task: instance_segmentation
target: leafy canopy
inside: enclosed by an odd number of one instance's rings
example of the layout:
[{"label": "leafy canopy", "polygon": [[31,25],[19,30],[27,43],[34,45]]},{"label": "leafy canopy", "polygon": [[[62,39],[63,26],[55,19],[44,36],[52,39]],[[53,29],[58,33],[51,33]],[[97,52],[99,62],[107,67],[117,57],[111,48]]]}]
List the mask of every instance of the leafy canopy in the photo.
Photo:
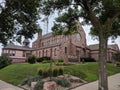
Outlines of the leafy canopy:
[{"label": "leafy canopy", "polygon": [[[42,0],[44,5],[43,10],[47,10],[42,12],[46,15],[48,15],[52,13],[57,10],[61,12],[65,10],[70,10],[67,8],[73,7],[71,8],[77,9],[80,13],[79,17],[83,18],[83,22],[81,23],[85,24],[89,24],[88,25],[92,24],[93,25],[92,30],[92,32],[96,32],[94,34],[100,35],[98,34],[102,31],[103,34],[105,38],[108,38],[110,36],[116,36],[120,35],[120,19],[119,21],[120,15],[120,1],[118,0]],[[77,13],[72,12],[75,14]],[[65,18],[64,20],[66,20]]]},{"label": "leafy canopy", "polygon": [[39,0],[2,0],[0,3],[0,43],[6,44],[8,40],[17,40],[19,42],[21,41],[21,37],[24,36],[26,38],[32,38],[35,33],[40,30],[40,28],[38,24],[37,25],[37,20],[40,18],[39,13],[40,7],[41,5]]},{"label": "leafy canopy", "polygon": [[54,22],[54,26],[52,28],[53,33],[59,35],[60,34],[69,35],[67,34],[72,34],[77,32],[76,28],[76,24],[74,19],[75,17],[74,18],[74,13],[78,13],[79,14],[76,9],[75,11],[73,8],[68,8],[68,10],[63,13],[58,17],[56,18],[56,22]]}]

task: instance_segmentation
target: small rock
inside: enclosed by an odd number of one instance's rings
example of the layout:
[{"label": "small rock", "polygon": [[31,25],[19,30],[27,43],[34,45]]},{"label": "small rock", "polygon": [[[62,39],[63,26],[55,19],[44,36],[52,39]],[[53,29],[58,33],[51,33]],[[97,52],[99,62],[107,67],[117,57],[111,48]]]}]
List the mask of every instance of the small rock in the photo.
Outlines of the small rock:
[{"label": "small rock", "polygon": [[31,82],[31,88],[33,89],[37,83],[38,82]]}]

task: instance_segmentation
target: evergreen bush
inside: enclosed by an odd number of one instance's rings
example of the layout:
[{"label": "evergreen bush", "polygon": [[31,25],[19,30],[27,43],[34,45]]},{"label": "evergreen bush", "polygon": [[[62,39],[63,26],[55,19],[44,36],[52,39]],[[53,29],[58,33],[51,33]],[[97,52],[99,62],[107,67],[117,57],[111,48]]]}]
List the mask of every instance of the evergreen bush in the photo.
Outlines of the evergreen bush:
[{"label": "evergreen bush", "polygon": [[10,58],[6,55],[2,55],[4,56],[0,56],[0,69],[5,67],[11,64],[12,60],[10,60]]},{"label": "evergreen bush", "polygon": [[42,63],[44,59],[42,58],[37,58],[36,61],[40,63],[41,61]]},{"label": "evergreen bush", "polygon": [[28,55],[28,63],[33,64],[36,62],[36,57],[34,55],[30,55],[29,57]]},{"label": "evergreen bush", "polygon": [[58,76],[59,72],[59,69],[55,68],[51,71],[53,71],[53,75],[54,77]]},{"label": "evergreen bush", "polygon": [[59,75],[63,75],[63,69],[61,68],[59,68]]},{"label": "evergreen bush", "polygon": [[34,90],[43,90],[43,87],[44,81],[38,81],[34,88]]}]

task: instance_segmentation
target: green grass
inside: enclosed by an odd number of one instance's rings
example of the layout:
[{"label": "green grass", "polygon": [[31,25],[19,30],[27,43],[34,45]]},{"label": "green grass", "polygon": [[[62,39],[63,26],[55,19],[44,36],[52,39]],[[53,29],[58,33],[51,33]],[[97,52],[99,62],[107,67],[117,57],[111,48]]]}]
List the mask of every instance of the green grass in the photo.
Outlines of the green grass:
[{"label": "green grass", "polygon": [[[20,84],[20,83],[24,78],[37,75],[37,73],[40,68],[44,69],[49,67],[49,63],[33,64],[29,64],[26,63],[22,64],[14,64],[6,67],[0,70],[0,79],[13,84],[16,85]],[[97,80],[98,76],[98,64],[96,63],[84,63],[86,64],[81,64],[66,66],[64,66],[64,73],[66,73],[74,75],[79,77],[89,82],[96,80]],[[108,69],[108,74],[111,75],[116,73],[120,73],[120,67],[115,67],[114,65],[110,64],[107,65]]]}]

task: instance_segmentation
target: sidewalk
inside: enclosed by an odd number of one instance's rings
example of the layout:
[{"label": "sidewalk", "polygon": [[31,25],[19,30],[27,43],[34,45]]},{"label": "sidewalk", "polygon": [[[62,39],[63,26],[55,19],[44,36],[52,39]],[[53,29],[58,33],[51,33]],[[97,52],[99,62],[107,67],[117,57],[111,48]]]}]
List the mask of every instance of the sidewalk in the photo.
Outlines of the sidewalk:
[{"label": "sidewalk", "polygon": [[16,86],[12,85],[0,80],[0,90],[24,90]]},{"label": "sidewalk", "polygon": [[[109,90],[120,90],[120,73],[116,74],[112,76],[108,77],[108,86]],[[94,82],[89,83],[81,86],[71,90],[98,90],[98,81],[94,81]]]}]

